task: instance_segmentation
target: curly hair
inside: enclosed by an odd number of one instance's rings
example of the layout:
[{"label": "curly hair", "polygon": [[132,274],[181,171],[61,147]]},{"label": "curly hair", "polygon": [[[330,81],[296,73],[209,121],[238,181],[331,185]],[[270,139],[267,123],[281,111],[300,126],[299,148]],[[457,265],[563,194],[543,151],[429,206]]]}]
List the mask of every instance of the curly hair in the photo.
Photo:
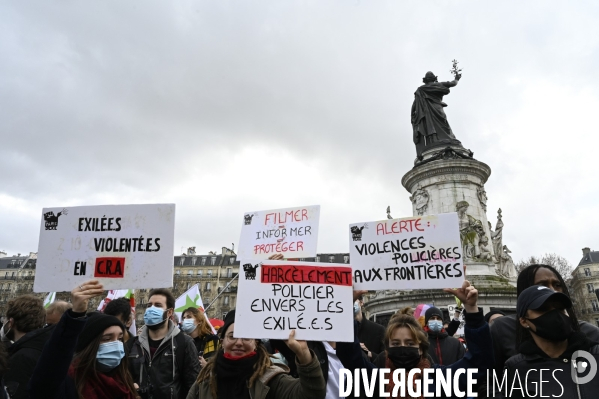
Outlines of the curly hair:
[{"label": "curly hair", "polygon": [[45,322],[46,312],[43,306],[43,301],[40,299],[32,295],[23,295],[9,301],[7,307],[7,311],[6,315],[7,319],[14,319],[14,326],[19,332],[27,333],[36,329],[43,327]]},{"label": "curly hair", "polygon": [[[206,380],[209,381],[210,390],[213,398],[217,398],[217,376],[215,370],[215,365],[216,359],[224,354],[224,350],[220,349],[216,355],[212,357],[200,372],[197,379],[198,384]],[[271,365],[270,355],[262,344],[258,342],[256,349],[258,360],[254,366],[254,372],[250,378],[248,386],[251,388],[258,379],[262,376]]]}]

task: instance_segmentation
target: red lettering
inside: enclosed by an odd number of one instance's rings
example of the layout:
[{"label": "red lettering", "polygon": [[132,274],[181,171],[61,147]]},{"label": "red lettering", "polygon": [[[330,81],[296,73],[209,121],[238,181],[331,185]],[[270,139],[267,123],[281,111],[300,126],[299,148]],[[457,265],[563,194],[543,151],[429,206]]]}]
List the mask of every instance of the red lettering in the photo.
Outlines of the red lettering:
[{"label": "red lettering", "polygon": [[303,209],[302,212],[302,220],[308,220],[308,211],[307,209]]},{"label": "red lettering", "polygon": [[94,270],[94,277],[111,278],[124,278],[125,264],[125,258],[104,257],[102,258],[96,258]]},{"label": "red lettering", "polygon": [[301,265],[263,265],[261,273],[261,282],[272,284],[296,284],[309,283],[324,284],[344,286],[352,286],[352,271],[351,267],[340,266],[332,267],[325,267]]}]

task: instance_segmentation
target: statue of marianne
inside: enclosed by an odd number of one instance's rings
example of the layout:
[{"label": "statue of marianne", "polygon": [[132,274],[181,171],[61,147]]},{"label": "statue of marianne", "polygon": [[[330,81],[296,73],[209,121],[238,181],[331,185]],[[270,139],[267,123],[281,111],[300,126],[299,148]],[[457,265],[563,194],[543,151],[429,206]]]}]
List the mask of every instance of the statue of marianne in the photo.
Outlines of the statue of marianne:
[{"label": "statue of marianne", "polygon": [[445,147],[449,145],[456,145],[461,147],[461,142],[457,140],[452,131],[443,108],[447,106],[442,100],[444,96],[450,93],[449,88],[457,85],[462,75],[456,72],[454,81],[448,82],[439,82],[433,72],[428,71],[423,79],[424,84],[417,89],[415,93],[415,97],[411,111],[411,121],[413,128],[413,139],[416,146],[417,155],[419,158],[427,147]]}]

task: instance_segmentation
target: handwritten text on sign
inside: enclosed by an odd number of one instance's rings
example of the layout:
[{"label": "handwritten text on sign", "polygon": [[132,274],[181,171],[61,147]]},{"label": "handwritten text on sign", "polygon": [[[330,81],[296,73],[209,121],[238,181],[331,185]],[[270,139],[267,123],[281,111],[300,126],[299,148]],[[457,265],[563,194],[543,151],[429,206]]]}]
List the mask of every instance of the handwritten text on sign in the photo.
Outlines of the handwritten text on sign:
[{"label": "handwritten text on sign", "polygon": [[265,261],[258,264],[245,264],[240,274],[239,291],[237,304],[235,337],[251,338],[288,339],[290,330],[296,329],[296,339],[309,340],[323,340],[343,342],[353,341],[352,269],[346,265],[318,263],[274,261]]},{"label": "handwritten text on sign", "polygon": [[353,224],[349,227],[350,255],[351,263],[354,270],[354,281],[355,289],[423,289],[446,288],[460,286],[464,279],[462,252],[458,227],[458,218],[456,213],[445,214]]},{"label": "handwritten text on sign", "polygon": [[83,282],[92,278],[100,280],[106,289],[131,289],[151,286],[168,287],[172,286],[172,267],[163,267],[172,263],[174,236],[174,227],[175,205],[170,204],[144,205],[87,206],[66,208],[51,208],[43,210],[36,274],[34,285],[34,292],[69,291]]},{"label": "handwritten text on sign", "polygon": [[268,259],[272,254],[281,254],[286,258],[300,258],[316,256],[316,251],[320,206],[307,206],[301,207],[264,211],[249,212],[244,215],[238,254],[238,258],[243,261],[262,260]]}]

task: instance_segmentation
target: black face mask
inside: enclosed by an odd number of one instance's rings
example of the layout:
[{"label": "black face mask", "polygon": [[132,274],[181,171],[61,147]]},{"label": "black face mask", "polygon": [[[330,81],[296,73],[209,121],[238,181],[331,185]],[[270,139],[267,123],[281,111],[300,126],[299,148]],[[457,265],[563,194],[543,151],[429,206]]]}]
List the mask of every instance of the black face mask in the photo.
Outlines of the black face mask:
[{"label": "black face mask", "polygon": [[399,368],[410,369],[414,368],[419,362],[421,357],[419,353],[419,348],[415,347],[399,346],[401,347],[391,347],[387,349],[387,356],[391,361],[395,367]]},{"label": "black face mask", "polygon": [[571,334],[573,332],[570,318],[560,310],[554,309],[534,319],[526,319],[535,325],[536,331],[530,331],[534,334],[551,341],[565,341]]}]

